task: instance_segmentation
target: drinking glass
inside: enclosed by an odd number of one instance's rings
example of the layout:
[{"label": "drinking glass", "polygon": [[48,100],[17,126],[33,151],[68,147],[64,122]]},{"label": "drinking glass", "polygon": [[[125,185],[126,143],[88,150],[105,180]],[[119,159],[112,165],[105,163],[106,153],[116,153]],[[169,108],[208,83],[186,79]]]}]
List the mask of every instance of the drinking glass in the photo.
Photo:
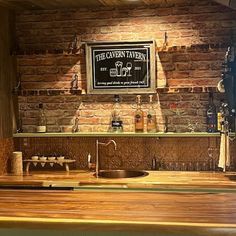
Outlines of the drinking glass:
[{"label": "drinking glass", "polygon": [[131,74],[130,71],[131,73],[132,63],[131,62],[127,62],[126,66],[128,70],[128,76],[131,76]]}]

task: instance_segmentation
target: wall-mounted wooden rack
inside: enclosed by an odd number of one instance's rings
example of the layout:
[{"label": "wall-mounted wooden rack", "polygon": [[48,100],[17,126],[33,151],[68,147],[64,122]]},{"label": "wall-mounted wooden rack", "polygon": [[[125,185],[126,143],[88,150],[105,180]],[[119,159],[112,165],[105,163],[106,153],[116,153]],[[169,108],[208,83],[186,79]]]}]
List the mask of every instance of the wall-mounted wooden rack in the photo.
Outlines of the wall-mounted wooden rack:
[{"label": "wall-mounted wooden rack", "polygon": [[216,44],[195,44],[187,46],[175,46],[157,47],[156,50],[158,52],[193,52],[206,51],[210,51],[218,49],[224,49],[228,47],[229,45],[230,44],[223,43],[220,43]]},{"label": "wall-mounted wooden rack", "polygon": [[61,55],[77,56],[84,53],[84,50],[80,48],[76,50],[62,49],[30,49],[16,50],[11,52],[11,55],[17,55],[22,56],[27,55],[46,55],[50,54]]},{"label": "wall-mounted wooden rack", "polygon": [[213,87],[199,86],[190,86],[188,87],[171,87],[157,88],[157,92],[160,93],[207,93],[212,92],[210,93],[220,92],[217,89],[217,87]]},{"label": "wall-mounted wooden rack", "polygon": [[22,90],[12,92],[16,95],[21,96],[49,96],[66,95],[77,95],[84,94],[85,92],[84,90],[80,89],[20,89]]},{"label": "wall-mounted wooden rack", "polygon": [[[219,49],[226,48],[230,45],[227,43],[219,43],[217,44],[195,44],[187,46],[172,46],[160,47],[156,47],[156,51],[159,52],[188,52],[205,51],[209,51]],[[80,48],[76,50],[62,49],[22,49],[12,51],[11,55],[17,55],[21,56],[28,55],[43,55],[52,54],[59,55],[57,54],[64,55],[73,55],[77,56],[81,54],[84,54],[84,48]]]},{"label": "wall-mounted wooden rack", "polygon": [[[69,89],[20,89],[22,90],[12,92],[14,95],[23,96],[49,96],[68,95],[86,95],[86,91],[82,89],[73,90]],[[217,87],[193,86],[189,86],[191,87],[172,87],[156,88],[156,92],[159,93],[166,94],[166,93],[170,94],[181,93],[207,93],[211,92],[214,93],[218,92]]]}]

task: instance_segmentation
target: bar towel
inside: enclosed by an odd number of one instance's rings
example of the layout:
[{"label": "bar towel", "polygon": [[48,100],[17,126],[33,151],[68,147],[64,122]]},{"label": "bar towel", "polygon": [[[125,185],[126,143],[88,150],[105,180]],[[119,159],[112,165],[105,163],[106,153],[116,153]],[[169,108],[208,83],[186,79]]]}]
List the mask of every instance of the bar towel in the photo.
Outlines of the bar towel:
[{"label": "bar towel", "polygon": [[225,133],[221,133],[220,148],[220,152],[218,166],[219,167],[224,169],[225,167],[225,138],[226,134]]},{"label": "bar towel", "polygon": [[226,166],[229,167],[230,165],[230,156],[229,141],[229,134],[227,134],[226,137],[226,152],[227,150],[226,157]]},{"label": "bar towel", "polygon": [[224,172],[226,167],[226,166],[230,166],[230,160],[229,143],[229,135],[225,133],[222,133],[221,136],[220,147],[220,151],[218,167],[223,168]]}]

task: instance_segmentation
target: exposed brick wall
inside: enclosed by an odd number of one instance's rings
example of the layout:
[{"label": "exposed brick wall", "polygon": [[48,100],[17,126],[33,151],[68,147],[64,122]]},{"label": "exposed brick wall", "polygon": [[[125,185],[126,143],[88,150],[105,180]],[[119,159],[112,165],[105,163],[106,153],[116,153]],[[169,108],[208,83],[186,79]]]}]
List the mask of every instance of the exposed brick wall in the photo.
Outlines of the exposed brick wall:
[{"label": "exposed brick wall", "polygon": [[[66,54],[54,54],[46,53],[46,50],[62,49],[66,51],[73,38],[73,34],[77,35],[80,44],[87,41],[110,41],[154,39],[158,47],[163,46],[164,32],[168,32],[168,40],[169,46],[189,46],[195,44],[224,44],[224,46],[205,48],[207,47],[185,48],[157,53],[157,85],[167,82],[167,86],[175,87],[210,86],[216,86],[221,77],[221,64],[223,60],[227,45],[230,41],[232,31],[236,28],[235,11],[217,4],[212,1],[196,0],[190,1],[169,1],[155,6],[130,8],[116,8],[106,7],[95,9],[31,11],[17,13],[16,22],[18,43],[21,50],[42,50],[46,54],[36,55],[26,55],[18,56],[18,72],[21,73],[22,89],[58,89],[69,88],[72,75],[76,69],[79,73],[79,86],[86,91],[86,76],[85,55],[83,49],[78,55]],[[58,131],[60,125],[69,125],[77,108],[81,110],[80,131],[108,131],[113,98],[109,96],[82,96],[32,96],[20,97],[19,104],[22,117],[24,131],[34,131],[37,121],[39,101],[45,103],[49,131]],[[205,111],[208,100],[207,94],[164,94],[160,93],[160,102],[155,104],[158,117],[159,130],[163,132],[165,116],[168,116],[168,129],[174,131],[188,131],[187,122],[195,123],[197,118],[197,131],[205,131]],[[135,96],[122,96],[122,115],[125,124],[124,131],[133,131],[133,114],[135,107]],[[178,102],[182,112],[172,104]],[[145,101],[143,108],[147,111],[147,105]],[[218,99],[222,95],[216,95],[217,103]],[[147,101],[147,96],[142,98]]]},{"label": "exposed brick wall", "polygon": [[[167,80],[167,85],[173,87],[210,86],[216,86],[221,77],[221,66],[226,50],[225,46],[224,48],[203,49],[199,48],[191,50],[181,50],[162,52],[157,53],[157,85],[162,84],[162,80]],[[83,53],[79,55],[55,55],[51,54],[41,55],[30,55],[18,56],[18,71],[21,75],[23,89],[69,89],[72,76],[75,71],[78,72],[79,87],[85,90],[86,88],[86,71],[85,56]]]},{"label": "exposed brick wall", "polygon": [[[185,0],[179,1],[174,0],[154,6],[130,8],[116,8],[106,7],[95,9],[34,11],[18,12],[16,19],[17,42],[20,50],[29,52],[39,50],[44,54],[22,55],[17,57],[18,71],[21,75],[22,83],[22,89],[38,90],[43,89],[68,89],[74,71],[78,71],[79,86],[86,91],[86,71],[84,47],[81,42],[92,41],[111,41],[155,39],[157,47],[162,47],[164,39],[164,33],[167,32],[169,47],[178,46],[177,48],[157,53],[157,84],[160,86],[166,83],[171,87],[186,87],[191,88],[197,86],[205,87],[216,86],[221,77],[221,66],[227,46],[230,42],[232,33],[236,26],[235,11],[206,0]],[[112,106],[112,96],[68,95],[46,96],[19,96],[20,113],[23,121],[24,132],[34,132],[38,115],[38,103],[43,102],[45,106],[48,120],[48,131],[59,131],[62,126],[70,124],[76,110],[80,108],[80,131],[107,131],[109,127],[110,117]],[[177,139],[144,139],[140,138],[132,139],[127,139],[116,140],[121,148],[114,154],[101,151],[104,158],[110,158],[104,161],[102,168],[136,168],[151,169],[151,158],[156,155],[167,163],[179,163],[179,165],[192,163],[209,164],[208,148],[212,146],[208,138]],[[206,131],[206,120],[205,113],[208,102],[208,93],[161,93],[155,103],[159,131],[163,131],[167,117],[168,131],[181,132],[190,130],[190,125],[196,125],[195,131]],[[77,160],[75,168],[86,168],[87,151],[91,152],[94,158],[94,138],[62,138],[60,139],[28,139],[28,146],[24,146],[23,139],[16,144],[17,148],[23,150],[25,158],[37,154],[51,155],[55,152]],[[135,96],[129,95],[122,95],[121,114],[124,124],[124,131],[134,131],[134,124]],[[75,33],[82,49],[77,55],[67,54],[53,54],[49,52],[56,49],[67,50]],[[144,112],[148,109],[148,95],[142,96]],[[215,161],[218,157],[219,140],[213,145]],[[222,94],[215,94],[215,103],[219,104]],[[210,45],[190,47],[198,44],[212,44]]]},{"label": "exposed brick wall", "polygon": [[105,7],[96,9],[66,10],[54,10],[42,11],[20,12],[17,17],[17,32],[20,49],[38,49],[67,48],[75,33],[78,35],[80,41],[127,40],[155,39],[159,47],[163,44],[164,32],[168,32],[170,45],[187,45],[203,43],[221,43],[229,42],[232,27],[235,27],[235,11],[208,0],[188,0],[182,1],[178,4],[179,1],[167,1],[171,3],[158,5],[147,7],[147,6],[127,9],[127,7],[119,8]]},{"label": "exposed brick wall", "polygon": [[192,50],[179,50],[167,52],[159,52],[157,66],[158,70],[157,75],[157,84],[161,83],[161,80],[167,80],[167,86],[174,87],[208,86],[216,86],[219,81],[221,77],[221,73],[222,63],[225,54],[226,48],[220,48],[208,49],[200,47]]},{"label": "exposed brick wall", "polygon": [[[38,106],[39,102],[43,102],[45,107],[48,124],[48,132],[60,131],[61,127],[73,124],[71,123],[76,110],[80,109],[80,121],[79,130],[83,132],[91,132],[108,131],[110,122],[113,105],[113,95],[93,96],[91,96],[40,96],[32,96],[20,97],[19,101],[24,132],[35,132],[35,128],[38,118]],[[195,131],[206,131],[206,117],[205,115],[208,102],[208,93],[179,93],[177,94],[160,94],[159,97],[155,97],[154,107],[156,111],[157,117],[158,131],[163,132],[166,125],[167,125],[168,131],[181,132],[191,131],[189,125],[196,125]],[[135,96],[131,95],[123,95],[121,98],[120,114],[124,122],[124,132],[130,132],[134,131],[134,113],[136,108],[135,101]],[[142,95],[143,103],[142,107],[145,113],[147,112],[149,107],[148,100],[148,95]],[[220,94],[215,97],[216,106],[218,102],[222,94]],[[166,124],[166,117],[168,123]]]}]

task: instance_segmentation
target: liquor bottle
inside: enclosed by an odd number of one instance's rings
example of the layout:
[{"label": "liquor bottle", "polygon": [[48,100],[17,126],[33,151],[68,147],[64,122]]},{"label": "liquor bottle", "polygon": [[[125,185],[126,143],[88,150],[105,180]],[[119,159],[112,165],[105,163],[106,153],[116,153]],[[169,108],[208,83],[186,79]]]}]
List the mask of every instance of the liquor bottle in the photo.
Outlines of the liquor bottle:
[{"label": "liquor bottle", "polygon": [[220,131],[218,132],[222,131],[222,125],[224,120],[223,113],[223,109],[222,104],[219,108],[218,112],[217,113],[217,131]]},{"label": "liquor bottle", "polygon": [[156,115],[153,105],[153,95],[149,95],[149,109],[147,113],[147,132],[153,132],[153,133],[157,131],[156,124]]},{"label": "liquor bottle", "polygon": [[209,95],[209,102],[206,113],[207,119],[207,132],[212,133],[216,132],[217,130],[217,119],[216,108],[213,101],[213,95],[211,92]]},{"label": "liquor bottle", "polygon": [[46,132],[47,128],[47,124],[45,112],[43,106],[43,105],[41,102],[39,105],[39,114],[38,121],[37,132],[44,133],[42,132]]},{"label": "liquor bottle", "polygon": [[163,50],[167,50],[168,48],[168,36],[167,32],[164,33],[164,37],[163,48],[162,46]]},{"label": "liquor bottle", "polygon": [[123,130],[123,121],[121,120],[120,113],[120,97],[117,95],[115,95],[114,98],[114,105],[112,113],[111,126],[111,131],[114,132],[122,132]]},{"label": "liquor bottle", "polygon": [[74,116],[72,120],[72,133],[78,132],[79,130],[79,119],[80,113],[79,109],[77,109]]},{"label": "liquor bottle", "polygon": [[137,107],[135,113],[135,132],[144,132],[144,113],[142,109],[141,108],[141,97],[139,94],[136,99],[137,105]]}]

